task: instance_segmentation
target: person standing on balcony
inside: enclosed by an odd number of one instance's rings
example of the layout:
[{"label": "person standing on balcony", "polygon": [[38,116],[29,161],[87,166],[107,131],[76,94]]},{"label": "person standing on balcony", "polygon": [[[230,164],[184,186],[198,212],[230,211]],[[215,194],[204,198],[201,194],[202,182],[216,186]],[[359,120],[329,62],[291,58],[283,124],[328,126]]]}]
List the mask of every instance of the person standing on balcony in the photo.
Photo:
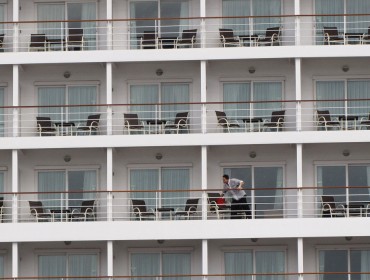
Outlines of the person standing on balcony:
[{"label": "person standing on balcony", "polygon": [[231,219],[239,219],[243,218],[243,212],[246,216],[246,218],[250,218],[250,209],[247,203],[246,193],[243,189],[244,183],[243,181],[235,178],[230,179],[229,175],[224,174],[222,180],[223,180],[224,188],[222,194],[225,198],[226,202],[227,200],[231,201]]}]

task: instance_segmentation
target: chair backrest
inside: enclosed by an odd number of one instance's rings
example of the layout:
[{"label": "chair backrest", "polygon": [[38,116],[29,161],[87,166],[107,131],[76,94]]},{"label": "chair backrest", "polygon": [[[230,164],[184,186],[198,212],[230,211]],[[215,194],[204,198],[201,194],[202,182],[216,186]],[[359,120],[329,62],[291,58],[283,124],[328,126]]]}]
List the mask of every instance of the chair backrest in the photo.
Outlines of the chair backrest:
[{"label": "chair backrest", "polygon": [[331,120],[331,118],[329,110],[317,110],[317,113],[318,121],[322,121],[323,118],[326,122],[330,122]]},{"label": "chair backrest", "polygon": [[33,215],[35,215],[37,214],[33,212],[36,211],[38,215],[39,214],[43,214],[44,212],[44,210],[43,205],[41,201],[29,201],[30,210]]},{"label": "chair backrest", "polygon": [[336,208],[335,201],[333,196],[321,196],[323,206],[324,204],[328,204],[332,209],[335,209]]},{"label": "chair backrest", "polygon": [[50,117],[38,117],[40,116],[36,117],[37,121],[37,125],[41,127],[42,128],[48,128],[52,127],[52,123]]},{"label": "chair backrest", "polygon": [[227,124],[227,120],[226,113],[221,111],[215,111],[217,119],[219,124]]},{"label": "chair backrest", "polygon": [[143,34],[143,40],[146,41],[155,41],[156,37],[156,35],[155,31],[144,31]]},{"label": "chair backrest", "polygon": [[83,33],[83,29],[79,28],[72,28],[68,30],[68,41],[71,42],[82,42]]},{"label": "chair backrest", "polygon": [[271,123],[275,123],[279,122],[280,119],[283,119],[284,122],[285,110],[280,110],[282,111],[273,111],[272,114],[271,119]]},{"label": "chair backrest", "polygon": [[86,126],[90,127],[91,126],[97,126],[99,125],[100,115],[101,114],[96,114],[92,115],[89,115],[87,121]]},{"label": "chair backrest", "polygon": [[83,202],[82,200],[81,207],[81,213],[87,212],[85,211],[89,208],[93,210],[94,212],[95,204],[95,200],[84,200]]},{"label": "chair backrest", "polygon": [[324,34],[328,34],[330,36],[337,36],[339,35],[337,27],[323,27],[324,33]]},{"label": "chair backrest", "polygon": [[180,123],[180,122],[183,123],[187,123],[188,116],[188,112],[179,112],[178,114],[177,112],[175,119],[175,123],[176,125]]},{"label": "chair backrest", "polygon": [[138,114],[132,113],[124,113],[124,119],[125,123],[127,121],[130,126],[138,126],[139,124]]},{"label": "chair backrest", "polygon": [[189,30],[183,30],[182,35],[182,39],[193,39],[191,38],[196,37],[197,31],[197,29],[191,29]]},{"label": "chair backrest", "polygon": [[266,38],[270,38],[276,34],[278,36],[280,36],[280,32],[281,28],[279,27],[270,27],[272,28],[268,28],[267,27],[265,36]]},{"label": "chair backrest", "polygon": [[5,34],[0,34],[0,47],[3,47],[4,38]]},{"label": "chair backrest", "polygon": [[146,204],[144,200],[142,200],[132,199],[132,204],[133,208],[138,208],[140,212],[145,213],[143,212],[147,212]]},{"label": "chair backrest", "polygon": [[233,39],[234,37],[233,29],[219,29],[221,40],[223,36],[227,42],[228,39]]},{"label": "chair backrest", "polygon": [[199,199],[197,198],[195,199],[187,199],[185,207],[185,210],[186,212],[190,210],[195,211],[196,211],[198,205]]},{"label": "chair backrest", "polygon": [[44,34],[31,34],[30,45],[32,47],[44,47],[45,45],[46,39],[46,35]]},{"label": "chair backrest", "polygon": [[3,202],[4,198],[2,197],[0,197],[0,207],[3,207]]}]

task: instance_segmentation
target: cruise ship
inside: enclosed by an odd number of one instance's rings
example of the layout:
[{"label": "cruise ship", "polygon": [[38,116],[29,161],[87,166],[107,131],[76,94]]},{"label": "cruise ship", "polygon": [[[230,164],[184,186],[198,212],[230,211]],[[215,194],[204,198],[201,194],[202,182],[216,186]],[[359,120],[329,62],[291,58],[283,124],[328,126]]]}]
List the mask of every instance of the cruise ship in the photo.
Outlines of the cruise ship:
[{"label": "cruise ship", "polygon": [[[370,153],[370,0],[0,0],[0,279],[52,279],[219,280],[370,280]],[[223,200],[223,174],[243,181],[250,211],[232,211],[229,197]]]}]

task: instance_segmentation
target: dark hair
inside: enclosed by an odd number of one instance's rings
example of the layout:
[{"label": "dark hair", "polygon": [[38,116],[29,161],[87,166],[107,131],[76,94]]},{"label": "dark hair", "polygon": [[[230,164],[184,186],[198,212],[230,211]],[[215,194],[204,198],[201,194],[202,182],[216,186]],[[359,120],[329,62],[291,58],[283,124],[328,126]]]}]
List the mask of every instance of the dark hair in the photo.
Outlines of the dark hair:
[{"label": "dark hair", "polygon": [[229,175],[225,174],[224,173],[223,178],[224,178],[228,180],[229,179]]}]

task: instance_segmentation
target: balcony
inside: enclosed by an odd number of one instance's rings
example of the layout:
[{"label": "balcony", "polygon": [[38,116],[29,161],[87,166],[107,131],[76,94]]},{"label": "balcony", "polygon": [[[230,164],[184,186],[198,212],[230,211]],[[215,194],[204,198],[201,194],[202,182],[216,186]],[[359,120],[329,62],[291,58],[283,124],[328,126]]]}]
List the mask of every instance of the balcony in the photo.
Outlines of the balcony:
[{"label": "balcony", "polygon": [[[106,191],[64,192],[30,192],[4,193],[0,194],[2,198],[1,214],[0,218],[3,223],[18,222],[22,223],[37,222],[72,222],[133,221],[167,221],[208,220],[227,220],[231,218],[230,200],[218,201],[222,190],[218,189],[206,190],[195,189],[185,190],[174,190],[159,191],[137,190],[133,191],[125,190]],[[242,211],[236,211],[237,218],[257,220],[264,219],[330,218],[336,218],[349,219],[370,216],[370,189],[367,185],[350,187],[314,187],[294,188],[289,187],[281,188],[246,188],[248,206]]]},{"label": "balcony", "polygon": [[370,126],[369,114],[370,109],[367,105],[370,99],[338,99],[334,100],[302,100],[298,101],[288,100],[283,101],[279,100],[247,102],[222,102],[164,103],[143,104],[81,105],[49,106],[6,106],[0,107],[0,132],[3,137],[52,137],[114,135],[140,135],[144,136],[155,135],[168,135],[208,134],[221,133],[226,134],[235,133],[258,134],[266,132],[274,132],[278,133],[310,131],[325,132],[336,131],[343,132],[368,130]]},{"label": "balcony", "polygon": [[[223,48],[227,47],[248,48],[287,46],[365,45],[370,42],[369,28],[370,24],[369,14],[346,14],[324,15],[317,14],[315,15],[293,15],[246,17],[208,17],[170,18],[175,22],[187,22],[186,25],[174,25],[168,26],[168,19],[155,18],[138,20],[132,19],[122,19],[78,21],[85,28],[72,30],[67,28],[69,21],[32,21],[2,22],[4,36],[0,39],[2,52],[47,52],[52,51],[61,52],[107,50],[157,50],[195,48]],[[232,32],[223,34],[219,29],[226,29]],[[44,26],[41,31],[36,29],[35,25]]]}]

